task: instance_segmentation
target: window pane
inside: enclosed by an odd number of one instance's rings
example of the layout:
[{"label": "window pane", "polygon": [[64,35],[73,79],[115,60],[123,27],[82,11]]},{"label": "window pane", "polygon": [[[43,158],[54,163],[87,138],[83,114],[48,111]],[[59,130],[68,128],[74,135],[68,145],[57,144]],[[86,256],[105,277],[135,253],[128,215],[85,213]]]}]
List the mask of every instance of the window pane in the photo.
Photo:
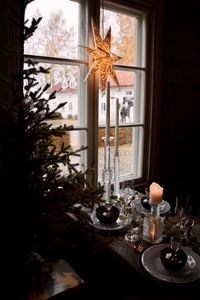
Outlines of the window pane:
[{"label": "window pane", "polygon": [[111,26],[111,51],[116,54],[122,57],[116,64],[136,65],[136,54],[137,56],[136,49],[137,48],[136,41],[136,37],[137,19],[133,16],[123,13],[115,12],[111,10],[103,9],[105,10],[101,10],[101,33],[103,37],[105,36],[110,26]]},{"label": "window pane", "polygon": [[[116,100],[118,97],[120,106],[119,111],[119,119],[120,125],[124,125],[136,123],[141,122],[141,118],[143,120],[140,110],[142,109],[143,99],[143,95],[142,90],[144,88],[144,82],[141,75],[142,71],[130,72],[126,71],[116,70],[116,74],[120,84],[120,87],[117,86],[113,80],[109,78],[110,80],[110,119],[111,125],[115,125]],[[105,126],[106,106],[106,93],[102,94],[99,90],[99,126]],[[142,85],[142,89],[139,87]]]},{"label": "window pane", "polygon": [[[44,88],[47,83],[51,84],[50,88],[40,97],[43,98],[48,99],[51,94],[56,90],[55,98],[48,101],[50,111],[54,110],[60,104],[66,102],[64,106],[56,110],[54,114],[51,119],[49,119],[48,123],[56,127],[62,125],[73,126],[74,130],[67,130],[65,135],[61,137],[54,137],[53,140],[55,144],[59,150],[59,146],[63,143],[67,146],[71,146],[71,150],[74,151],[87,146],[87,134],[86,130],[77,130],[76,128],[80,127],[81,122],[82,124],[83,114],[78,113],[81,109],[79,103],[79,89],[78,85],[80,74],[80,68],[76,66],[70,66],[46,64],[38,64],[45,69],[50,68],[50,72],[47,74],[40,73],[36,75],[36,79],[38,83],[32,90],[32,91]],[[76,166],[77,170],[86,170],[86,150],[77,153],[76,155],[70,156],[71,163],[76,164],[80,164]],[[61,163],[60,168],[64,174],[68,172],[67,166],[63,166]],[[81,105],[83,101],[84,102],[82,98]]]},{"label": "window pane", "polygon": [[79,44],[79,31],[78,27],[80,23],[79,20],[79,8],[80,4],[78,2],[66,0],[38,0],[30,3],[27,7],[25,14],[25,20],[29,19],[29,24],[32,20],[33,16],[37,20],[41,15],[42,19],[37,29],[34,33],[25,43],[24,48],[24,53],[29,54],[40,55],[54,57],[64,57],[73,59],[78,57],[80,49]]},{"label": "window pane", "polygon": [[[56,119],[51,122],[58,125],[61,124],[72,125],[75,127],[84,127],[85,123],[84,111],[85,109],[83,96],[80,100],[80,85],[84,80],[83,67],[69,65],[47,64],[42,63],[38,65],[46,69],[47,68],[51,68],[48,74],[41,73],[37,75],[37,80],[39,83],[36,89],[40,87],[44,87],[48,82],[52,86],[47,90],[46,95],[47,97],[56,90],[56,97],[49,102],[49,106],[52,111],[61,103],[67,102],[65,105],[57,110]],[[84,93],[82,91],[82,96]]]},{"label": "window pane", "polygon": [[[55,144],[58,148],[59,150],[59,146],[63,143],[67,146],[69,146],[70,145],[72,150],[75,151],[79,149],[83,146],[86,146],[85,142],[86,138],[86,132],[84,131],[66,131],[66,135],[62,136],[61,138],[57,137],[54,138],[54,142]],[[86,170],[86,164],[85,166],[86,158],[86,150],[82,150],[79,152],[75,154],[77,155],[70,156],[70,160],[72,164],[78,164],[75,166],[78,171],[82,171]],[[68,167],[63,165],[64,164],[60,164],[60,168],[62,171],[62,175],[67,175],[68,171]]]},{"label": "window pane", "polygon": [[[130,127],[124,128],[120,127],[119,130],[119,147],[120,169],[120,177],[121,181],[131,179],[129,178],[137,177],[141,176],[142,164],[141,159],[143,143],[143,128],[132,128]],[[105,129],[99,129],[98,152],[98,165],[99,169],[98,174],[98,181],[102,181],[102,173],[104,166],[104,145],[103,138],[105,135]],[[114,146],[114,128],[111,128],[110,132],[111,138],[111,146],[110,157],[111,167],[113,170]],[[141,149],[141,151],[138,150]]]}]

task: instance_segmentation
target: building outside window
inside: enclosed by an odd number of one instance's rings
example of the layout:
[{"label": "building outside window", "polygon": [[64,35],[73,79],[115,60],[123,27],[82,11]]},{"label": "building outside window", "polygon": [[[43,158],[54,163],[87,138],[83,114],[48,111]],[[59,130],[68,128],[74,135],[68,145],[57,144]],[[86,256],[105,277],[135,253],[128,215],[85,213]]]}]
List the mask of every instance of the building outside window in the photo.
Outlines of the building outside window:
[{"label": "building outside window", "polygon": [[[88,167],[93,167],[95,171],[93,179],[93,183],[101,182],[104,157],[104,149],[103,138],[105,134],[105,118],[106,114],[105,103],[105,93],[101,92],[98,82],[98,74],[85,78],[93,61],[82,46],[95,47],[91,31],[91,18],[94,19],[103,38],[111,25],[111,40],[112,52],[122,57],[114,66],[120,86],[116,85],[112,78],[108,78],[110,82],[110,132],[112,137],[111,146],[111,167],[113,167],[114,138],[116,100],[118,97],[120,106],[119,113],[119,144],[120,166],[120,181],[133,179],[137,182],[147,180],[147,170],[149,155],[147,155],[147,145],[150,141],[149,127],[151,118],[148,116],[151,98],[147,96],[147,88],[149,81],[149,66],[147,50],[150,46],[146,42],[150,40],[147,29],[148,21],[146,7],[134,7],[134,0],[131,6],[120,5],[112,1],[95,1],[98,12],[93,9],[93,1],[47,0],[35,0],[27,6],[24,20],[41,17],[43,18],[33,36],[26,41],[24,47],[24,59],[33,58],[40,62],[41,66],[51,68],[49,74],[39,75],[39,84],[44,85],[51,82],[51,86],[47,93],[57,90],[56,97],[52,102],[50,108],[54,108],[61,102],[67,101],[68,105],[60,110],[60,118],[51,121],[54,127],[61,124],[74,125],[74,129],[68,133],[71,146],[75,149],[85,146],[89,146],[88,150],[81,151],[78,160],[80,170],[84,170]],[[67,173],[67,169],[63,169],[63,174]]]}]

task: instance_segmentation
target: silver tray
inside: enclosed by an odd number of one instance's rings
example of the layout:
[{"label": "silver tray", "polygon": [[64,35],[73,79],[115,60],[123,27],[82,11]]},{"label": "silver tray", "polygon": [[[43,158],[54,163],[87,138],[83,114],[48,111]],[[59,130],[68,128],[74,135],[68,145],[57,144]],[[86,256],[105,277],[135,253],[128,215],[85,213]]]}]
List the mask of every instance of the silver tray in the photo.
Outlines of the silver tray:
[{"label": "silver tray", "polygon": [[[141,199],[139,198],[140,199],[136,199],[131,202],[131,205],[136,208],[137,211],[142,214],[149,214],[152,212],[148,209],[146,209],[142,206],[141,202]],[[167,201],[163,200],[160,208],[160,214],[162,215],[168,213],[170,210],[170,205]]]},{"label": "silver tray", "polygon": [[131,224],[132,220],[132,217],[130,216],[127,217],[122,219],[119,217],[115,223],[111,224],[106,224],[102,223],[97,219],[95,211],[90,215],[91,217],[92,222],[91,224],[92,226],[99,230],[110,231],[115,231],[124,229]]},{"label": "silver tray", "polygon": [[191,249],[183,246],[181,248],[187,255],[188,259],[186,265],[180,270],[173,271],[165,268],[160,259],[160,253],[161,249],[165,248],[170,246],[170,244],[157,244],[159,245],[154,245],[146,249],[142,254],[140,258],[140,262],[144,269],[152,276],[158,279],[166,282],[179,283],[185,283],[192,282],[200,278],[200,256],[195,252]]}]

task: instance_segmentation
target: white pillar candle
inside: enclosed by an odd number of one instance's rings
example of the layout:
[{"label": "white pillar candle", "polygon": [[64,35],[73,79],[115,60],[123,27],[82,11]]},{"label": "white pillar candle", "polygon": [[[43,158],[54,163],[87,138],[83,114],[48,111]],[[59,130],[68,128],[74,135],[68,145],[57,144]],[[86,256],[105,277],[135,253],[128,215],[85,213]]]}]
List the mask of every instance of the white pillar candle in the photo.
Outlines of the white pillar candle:
[{"label": "white pillar candle", "polygon": [[111,82],[107,81],[106,90],[106,126],[105,135],[106,141],[106,145],[110,145],[110,83]]},{"label": "white pillar candle", "polygon": [[114,155],[117,156],[119,155],[118,146],[119,148],[119,100],[117,97],[116,102],[116,110],[115,125],[115,150]]},{"label": "white pillar candle", "polygon": [[150,185],[150,200],[152,204],[158,204],[162,202],[163,194],[163,188],[158,184],[154,182]]}]

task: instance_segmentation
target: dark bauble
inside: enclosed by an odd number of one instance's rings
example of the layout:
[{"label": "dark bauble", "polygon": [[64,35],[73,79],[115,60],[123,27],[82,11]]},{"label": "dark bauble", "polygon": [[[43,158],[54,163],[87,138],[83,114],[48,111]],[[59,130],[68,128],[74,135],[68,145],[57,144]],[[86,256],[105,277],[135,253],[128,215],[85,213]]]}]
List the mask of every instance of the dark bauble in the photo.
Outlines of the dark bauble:
[{"label": "dark bauble", "polygon": [[142,198],[141,201],[142,206],[146,209],[150,210],[151,209],[151,205],[149,204],[149,200],[145,197],[146,198]]},{"label": "dark bauble", "polygon": [[102,223],[107,224],[111,224],[116,222],[119,216],[120,212],[118,208],[114,206],[110,206],[112,207],[109,209],[105,206],[107,205],[102,205],[104,206],[98,206],[100,207],[96,208],[96,216],[98,220]]},{"label": "dark bauble", "polygon": [[185,265],[187,261],[187,256],[185,252],[181,249],[179,249],[176,253],[170,248],[172,247],[165,247],[167,248],[163,248],[160,253],[160,259],[162,263],[165,267],[166,268],[170,270],[178,270],[182,269]]}]

